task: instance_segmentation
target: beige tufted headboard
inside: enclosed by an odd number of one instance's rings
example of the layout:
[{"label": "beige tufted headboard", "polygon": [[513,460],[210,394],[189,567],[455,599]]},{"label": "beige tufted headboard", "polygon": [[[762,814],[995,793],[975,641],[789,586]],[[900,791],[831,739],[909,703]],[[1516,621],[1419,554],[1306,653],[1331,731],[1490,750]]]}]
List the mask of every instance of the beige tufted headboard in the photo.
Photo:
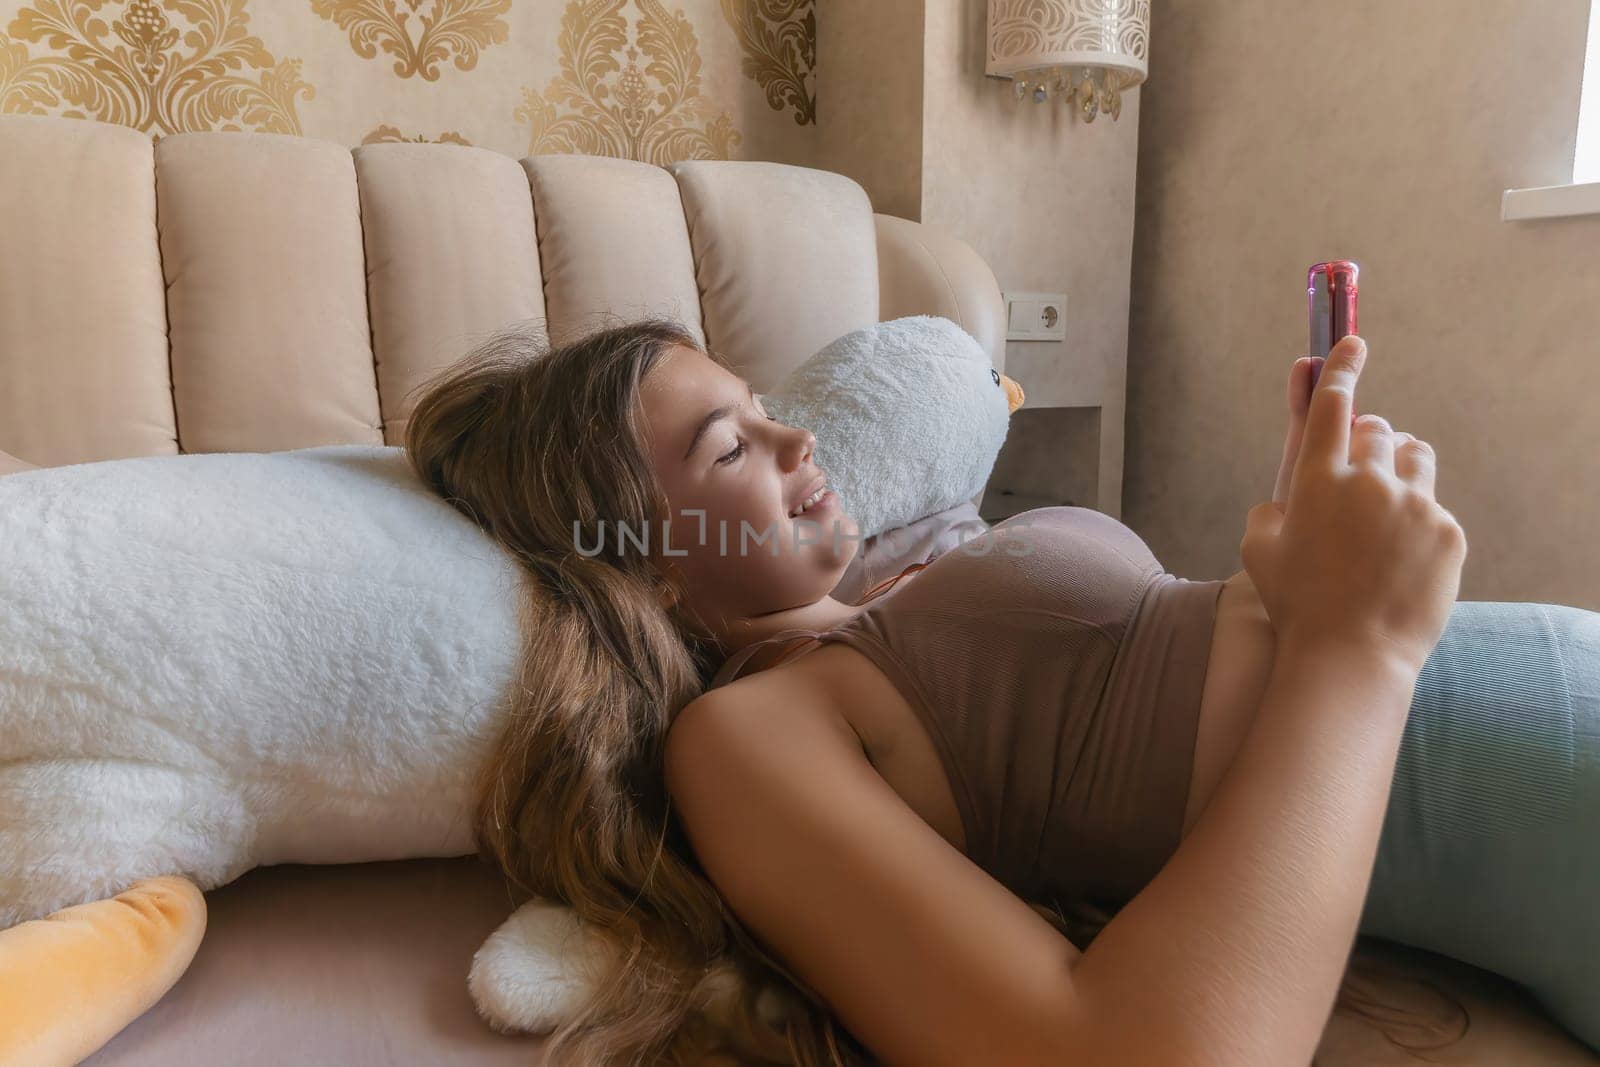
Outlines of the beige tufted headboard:
[{"label": "beige tufted headboard", "polygon": [[397,443],[403,438],[408,390],[500,327],[532,318],[557,341],[615,319],[668,313],[687,323],[763,391],[836,336],[874,322],[919,313],[947,316],[967,328],[1004,368],[1004,314],[994,274],[968,244],[918,223],[875,213],[858,183],[831,172],[767,162],[689,160],[669,169],[607,157],[544,154],[519,161],[480,148],[401,142],[348,148],[329,142],[277,134],[199,133],[162,137],[85,119],[0,116],[0,448],[40,466],[182,452],[269,451],[339,443]]}]

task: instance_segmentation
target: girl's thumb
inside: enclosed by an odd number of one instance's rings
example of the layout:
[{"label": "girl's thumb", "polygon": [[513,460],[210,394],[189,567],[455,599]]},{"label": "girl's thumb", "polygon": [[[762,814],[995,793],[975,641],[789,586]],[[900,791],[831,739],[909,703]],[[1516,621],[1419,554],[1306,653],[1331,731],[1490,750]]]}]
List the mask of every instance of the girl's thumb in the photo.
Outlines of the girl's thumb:
[{"label": "girl's thumb", "polygon": [[1247,529],[1261,528],[1265,532],[1276,532],[1281,525],[1285,514],[1285,506],[1277,501],[1267,500],[1254,505],[1247,513],[1246,520]]},{"label": "girl's thumb", "polygon": [[1269,500],[1254,505],[1247,513],[1245,531],[1240,544],[1241,559],[1248,565],[1252,559],[1259,558],[1257,554],[1267,546],[1275,542],[1281,529],[1285,514],[1283,505]]}]

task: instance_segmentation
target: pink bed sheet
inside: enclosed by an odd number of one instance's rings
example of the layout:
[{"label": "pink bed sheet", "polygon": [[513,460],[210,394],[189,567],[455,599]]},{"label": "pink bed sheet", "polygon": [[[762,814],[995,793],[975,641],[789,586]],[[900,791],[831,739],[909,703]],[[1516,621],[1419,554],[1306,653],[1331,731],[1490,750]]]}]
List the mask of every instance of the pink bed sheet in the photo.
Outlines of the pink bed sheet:
[{"label": "pink bed sheet", "polygon": [[341,1067],[538,1065],[543,1061],[541,1038],[497,1034],[476,1015],[465,983],[474,951],[513,910],[505,891],[485,864],[469,858],[326,866],[261,867],[208,894],[208,929],[191,967],[165,997],[84,1063],[100,1067],[200,1067],[265,1064],[337,1065]]},{"label": "pink bed sheet", "polygon": [[[472,954],[513,909],[505,891],[488,868],[473,858],[329,866],[283,866],[257,869],[208,895],[208,932],[190,969],[163,999],[84,1063],[98,1067],[197,1067],[299,1064],[347,1067],[484,1067],[543,1064],[542,1038],[497,1034],[476,1015],[465,983]],[[1600,1061],[1547,1018],[1526,993],[1501,977],[1419,950],[1363,938],[1393,964],[1394,974],[1380,991],[1385,1001],[1448,1018],[1440,990],[1469,1008],[1472,1023],[1463,1039],[1444,1049],[1413,1055],[1394,1045],[1367,1022],[1337,1014],[1331,1017],[1315,1062],[1318,1067],[1411,1067],[1423,1063],[1502,1067],[1598,1067]],[[1418,1035],[1401,1026],[1394,1029],[1402,1041],[1418,1041]]]}]

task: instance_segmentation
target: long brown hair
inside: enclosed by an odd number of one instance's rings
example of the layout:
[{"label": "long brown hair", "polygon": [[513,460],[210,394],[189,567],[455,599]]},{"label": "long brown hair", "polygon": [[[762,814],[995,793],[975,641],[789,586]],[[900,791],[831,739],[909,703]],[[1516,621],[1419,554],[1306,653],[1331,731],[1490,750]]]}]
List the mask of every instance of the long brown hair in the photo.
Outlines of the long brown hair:
[{"label": "long brown hair", "polygon": [[[713,1052],[738,1053],[744,1062],[842,1067],[875,1062],[816,993],[763,948],[731,912],[694,857],[664,787],[663,742],[676,714],[706,689],[723,656],[685,613],[684,597],[652,562],[648,547],[623,537],[601,554],[578,551],[603,540],[604,523],[646,530],[670,509],[647,453],[638,405],[641,382],[673,347],[688,347],[729,365],[677,321],[649,319],[610,326],[554,348],[528,323],[502,331],[419,386],[403,439],[409,462],[425,484],[472,520],[523,565],[522,648],[503,735],[483,771],[474,823],[477,848],[504,874],[515,898],[535,897],[567,905],[621,960],[596,996],[550,1035],[545,1052],[551,1062],[696,1064]],[[1108,917],[1072,904],[1066,909],[1031,906],[1082,948]],[[727,991],[730,968],[742,993],[730,1014],[711,1011]]]}]

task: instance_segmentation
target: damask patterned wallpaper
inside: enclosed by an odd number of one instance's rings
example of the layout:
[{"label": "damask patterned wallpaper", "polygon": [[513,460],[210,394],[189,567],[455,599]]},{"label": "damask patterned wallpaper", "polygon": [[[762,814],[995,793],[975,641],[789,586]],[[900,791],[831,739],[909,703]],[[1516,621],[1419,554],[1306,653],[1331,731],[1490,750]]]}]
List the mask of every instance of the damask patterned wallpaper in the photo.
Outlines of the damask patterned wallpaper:
[{"label": "damask patterned wallpaper", "polygon": [[353,145],[394,139],[481,145],[514,157],[553,152],[611,155],[663,165],[686,158],[767,159],[811,165],[816,155],[814,0],[297,0],[0,0],[0,112],[61,115],[123,124],[159,135],[200,130],[241,130],[299,134]]}]

